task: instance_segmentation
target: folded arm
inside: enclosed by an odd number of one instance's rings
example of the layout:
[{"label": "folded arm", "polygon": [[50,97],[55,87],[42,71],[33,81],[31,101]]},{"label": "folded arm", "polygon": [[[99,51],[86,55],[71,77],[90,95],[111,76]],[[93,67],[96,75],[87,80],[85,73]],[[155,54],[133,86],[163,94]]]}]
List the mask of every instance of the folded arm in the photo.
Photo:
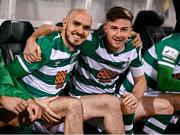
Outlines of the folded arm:
[{"label": "folded arm", "polygon": [[41,50],[39,46],[36,42],[36,39],[42,36],[44,36],[56,31],[61,31],[62,28],[60,27],[55,26],[51,25],[50,25],[44,24],[46,25],[43,25],[36,30],[28,39],[26,43],[26,46],[23,53],[24,55],[25,60],[29,63],[31,63],[37,61],[41,61],[42,59],[41,54]]},{"label": "folded arm", "polygon": [[158,81],[157,79],[158,84],[158,88],[163,91],[172,91],[179,92],[180,90],[180,80],[173,78],[173,73],[174,69],[170,67],[163,65],[158,65]]}]

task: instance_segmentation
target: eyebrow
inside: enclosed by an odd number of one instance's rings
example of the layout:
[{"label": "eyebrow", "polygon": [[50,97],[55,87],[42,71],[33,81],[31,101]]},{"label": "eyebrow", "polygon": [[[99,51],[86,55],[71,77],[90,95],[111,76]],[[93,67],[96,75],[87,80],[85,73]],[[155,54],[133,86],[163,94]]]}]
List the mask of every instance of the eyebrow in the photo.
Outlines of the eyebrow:
[{"label": "eyebrow", "polygon": [[91,29],[90,28],[92,27],[89,25],[84,25],[80,22],[75,20],[72,22],[77,23],[78,23],[78,24],[83,26],[83,28]]}]

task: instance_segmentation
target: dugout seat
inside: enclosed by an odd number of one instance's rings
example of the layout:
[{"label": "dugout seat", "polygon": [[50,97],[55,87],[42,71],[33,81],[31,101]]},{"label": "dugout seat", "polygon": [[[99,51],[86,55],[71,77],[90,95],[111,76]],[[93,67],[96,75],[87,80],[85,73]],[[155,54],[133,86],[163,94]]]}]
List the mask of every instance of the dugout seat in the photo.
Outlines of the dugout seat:
[{"label": "dugout seat", "polygon": [[16,55],[23,51],[24,47],[26,43],[27,38],[34,32],[34,29],[31,23],[27,21],[19,21],[7,20],[3,22],[0,27],[0,49],[1,47],[3,57],[6,64],[8,64],[14,59],[15,55]]},{"label": "dugout seat", "polygon": [[164,36],[165,38],[166,34],[164,31],[162,27],[162,25],[164,22],[164,18],[159,15],[154,11],[150,10],[143,10],[138,13],[133,26],[133,30],[141,35],[141,39],[143,43],[142,53],[143,53],[155,43],[158,41],[160,41]]}]

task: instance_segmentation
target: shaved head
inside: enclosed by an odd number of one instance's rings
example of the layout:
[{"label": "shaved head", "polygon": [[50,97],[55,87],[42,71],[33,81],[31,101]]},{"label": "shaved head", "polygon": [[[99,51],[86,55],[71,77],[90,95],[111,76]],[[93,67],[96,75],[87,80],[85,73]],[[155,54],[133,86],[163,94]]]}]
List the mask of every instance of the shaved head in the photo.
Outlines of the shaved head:
[{"label": "shaved head", "polygon": [[86,40],[91,29],[92,21],[92,17],[88,11],[84,9],[76,8],[77,9],[72,9],[67,15],[66,17],[63,21],[63,28],[62,35],[65,45],[71,50],[75,50],[79,46]]},{"label": "shaved head", "polygon": [[80,14],[84,14],[91,18],[92,21],[92,17],[90,13],[85,9],[80,8],[76,8],[71,10],[70,10],[67,15],[66,18],[66,19],[70,19],[71,18],[75,15]]}]

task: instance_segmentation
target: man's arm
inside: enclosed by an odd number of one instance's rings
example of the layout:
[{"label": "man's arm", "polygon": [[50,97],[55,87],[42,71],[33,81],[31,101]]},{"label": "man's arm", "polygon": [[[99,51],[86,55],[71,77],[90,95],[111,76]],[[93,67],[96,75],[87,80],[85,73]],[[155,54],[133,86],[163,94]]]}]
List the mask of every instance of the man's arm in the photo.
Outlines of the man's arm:
[{"label": "man's arm", "polygon": [[61,31],[62,29],[61,27],[53,26],[54,25],[50,25],[44,24],[46,25],[43,25],[36,30],[28,39],[26,43],[26,46],[24,52],[23,52],[25,60],[29,63],[37,61],[41,61],[42,60],[41,55],[41,50],[39,46],[37,45],[36,40],[38,38],[42,36],[44,36],[56,31]]},{"label": "man's arm", "polygon": [[158,68],[158,78],[157,83],[159,84],[157,84],[159,89],[163,91],[172,91],[179,92],[180,90],[180,80],[173,78],[173,73],[174,69],[170,67],[164,65],[160,65],[159,63]]},{"label": "man's arm", "polygon": [[[27,100],[28,99],[33,97],[27,93],[26,90],[25,91],[15,78],[10,75],[8,70],[5,64],[1,55],[1,51],[0,54],[0,96],[11,96],[11,97],[13,96]],[[17,68],[16,66],[15,69]]]},{"label": "man's arm", "polygon": [[129,93],[129,92],[124,94],[123,96],[124,100],[123,98],[123,104],[126,106],[128,106],[132,108],[136,108],[138,104],[138,100],[139,102],[142,96],[143,96],[146,89],[146,80],[144,75],[137,77],[133,77],[134,82],[134,86],[132,92],[133,93]]},{"label": "man's arm", "polygon": [[[0,52],[0,88],[0,103],[1,107],[5,109],[13,112],[16,114],[18,114],[24,110],[28,107],[28,102],[34,100],[31,98],[33,98],[19,83],[16,79],[15,77],[11,77],[4,62]],[[41,112],[41,108],[37,105],[35,105],[28,110],[35,113],[31,113],[30,116],[31,121],[35,120],[36,118],[40,118]],[[16,67],[14,68],[19,68],[17,67]],[[27,101],[27,102],[25,101],[26,99]]]},{"label": "man's arm", "polygon": [[138,100],[139,101],[144,94],[145,91],[147,86],[146,84],[146,80],[144,75],[138,77],[134,77],[133,79],[135,84],[132,92],[133,94]]}]

